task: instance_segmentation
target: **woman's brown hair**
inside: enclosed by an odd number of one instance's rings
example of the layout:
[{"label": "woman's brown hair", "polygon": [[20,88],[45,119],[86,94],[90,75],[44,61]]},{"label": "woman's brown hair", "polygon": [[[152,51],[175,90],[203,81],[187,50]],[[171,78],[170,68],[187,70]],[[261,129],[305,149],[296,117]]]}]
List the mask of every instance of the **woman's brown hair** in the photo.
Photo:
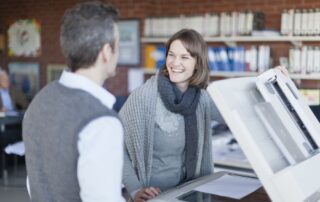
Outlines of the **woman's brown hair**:
[{"label": "woman's brown hair", "polygon": [[[189,85],[194,86],[199,88],[203,88],[203,89],[207,87],[209,80],[209,75],[208,54],[207,45],[203,38],[197,31],[190,29],[182,29],[173,35],[168,41],[166,45],[166,58],[168,55],[168,53],[171,45],[173,41],[177,40],[181,41],[183,45],[190,54],[190,55],[196,59],[195,71],[193,75],[190,79],[190,81]],[[169,76],[168,69],[167,71],[166,65],[161,71],[163,75],[168,76]]]}]

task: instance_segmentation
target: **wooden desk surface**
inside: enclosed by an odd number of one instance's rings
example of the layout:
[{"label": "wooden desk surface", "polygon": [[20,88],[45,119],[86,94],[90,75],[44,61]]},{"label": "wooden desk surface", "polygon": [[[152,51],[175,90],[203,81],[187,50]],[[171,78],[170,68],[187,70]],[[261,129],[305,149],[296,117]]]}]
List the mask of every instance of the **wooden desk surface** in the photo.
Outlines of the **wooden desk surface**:
[{"label": "wooden desk surface", "polygon": [[[269,202],[271,201],[268,196],[263,187],[260,188],[254,192],[248,195],[240,200],[219,196],[206,193],[198,191],[195,191],[195,188],[206,183],[213,181],[223,176],[229,174],[226,172],[218,172],[211,175],[201,177],[192,181],[187,182],[163,193],[149,201],[156,202],[182,201],[191,202]],[[226,189],[229,187],[225,187]]]},{"label": "wooden desk surface", "polygon": [[271,202],[267,194],[263,188],[259,188],[258,190],[239,200],[237,199],[230,198],[214,195],[196,191],[192,191],[185,194],[180,197],[176,198],[180,201],[193,202]]},{"label": "wooden desk surface", "polygon": [[245,197],[240,200],[223,197],[217,196],[212,196],[211,199],[212,202],[271,202],[271,201],[264,189],[265,188],[259,188],[258,190]]}]

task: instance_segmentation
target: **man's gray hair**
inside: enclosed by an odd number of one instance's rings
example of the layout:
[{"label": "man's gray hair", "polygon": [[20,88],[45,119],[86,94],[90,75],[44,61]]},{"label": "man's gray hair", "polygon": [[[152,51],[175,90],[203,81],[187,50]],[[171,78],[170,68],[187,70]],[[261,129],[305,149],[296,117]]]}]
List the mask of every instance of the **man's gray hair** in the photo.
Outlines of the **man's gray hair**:
[{"label": "man's gray hair", "polygon": [[110,5],[94,1],[96,2],[88,2],[79,4],[66,11],[62,19],[60,38],[60,43],[63,53],[67,60],[68,65],[73,72],[80,68],[86,68],[94,64],[100,51],[105,44],[110,44],[113,50],[114,49],[115,35],[114,27],[117,20],[118,14],[117,10]]}]

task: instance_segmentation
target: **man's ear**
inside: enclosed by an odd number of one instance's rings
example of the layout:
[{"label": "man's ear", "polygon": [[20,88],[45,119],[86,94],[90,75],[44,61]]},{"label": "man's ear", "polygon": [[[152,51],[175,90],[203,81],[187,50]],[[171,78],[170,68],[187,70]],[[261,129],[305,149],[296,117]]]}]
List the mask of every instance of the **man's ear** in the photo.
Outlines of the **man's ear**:
[{"label": "man's ear", "polygon": [[104,63],[108,63],[110,61],[112,54],[112,49],[110,45],[110,43],[109,45],[108,43],[104,45],[101,51],[102,57]]}]

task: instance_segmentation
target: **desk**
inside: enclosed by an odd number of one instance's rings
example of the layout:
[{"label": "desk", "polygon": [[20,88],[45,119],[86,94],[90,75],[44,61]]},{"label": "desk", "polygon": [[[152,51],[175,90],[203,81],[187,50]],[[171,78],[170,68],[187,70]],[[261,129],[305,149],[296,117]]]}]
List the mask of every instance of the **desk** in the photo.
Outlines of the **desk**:
[{"label": "desk", "polygon": [[198,192],[196,196],[194,194],[192,197],[192,193],[195,188],[210,181],[215,180],[222,176],[226,174],[226,172],[219,172],[209,176],[205,176],[181,185],[173,189],[167,191],[163,193],[157,197],[149,201],[152,202],[189,202],[244,202],[269,202],[271,201],[263,188],[261,188],[245,197],[240,200],[224,197],[214,195],[202,194],[202,192]]},{"label": "desk", "polygon": [[[7,174],[6,161],[6,155],[4,149],[7,144],[12,143],[11,137],[9,136],[17,136],[20,138],[22,137],[21,130],[21,125],[23,118],[23,113],[18,113],[18,114],[14,116],[10,116],[0,117],[0,139],[1,147],[0,145],[1,153],[2,160],[1,173],[5,183],[6,182],[8,173]],[[14,127],[12,131],[8,131],[7,128],[10,127]],[[12,140],[15,141],[19,141],[17,140]]]},{"label": "desk", "polygon": [[258,190],[251,194],[245,197],[240,200],[223,197],[212,195],[211,196],[211,201],[210,200],[206,202],[272,202],[271,201],[263,188],[259,188]]},{"label": "desk", "polygon": [[[256,176],[248,160],[238,144],[235,140],[232,133],[228,130],[219,132],[221,133],[215,134],[212,139],[212,155],[214,164],[214,168],[215,172],[218,171],[225,171],[242,175],[256,177]],[[234,143],[230,144],[231,141],[234,141]]]},{"label": "desk", "polygon": [[15,116],[10,116],[0,117],[0,128],[1,132],[4,132],[5,130],[5,126],[10,125],[12,125],[21,124],[23,119],[23,113],[19,113]]}]

